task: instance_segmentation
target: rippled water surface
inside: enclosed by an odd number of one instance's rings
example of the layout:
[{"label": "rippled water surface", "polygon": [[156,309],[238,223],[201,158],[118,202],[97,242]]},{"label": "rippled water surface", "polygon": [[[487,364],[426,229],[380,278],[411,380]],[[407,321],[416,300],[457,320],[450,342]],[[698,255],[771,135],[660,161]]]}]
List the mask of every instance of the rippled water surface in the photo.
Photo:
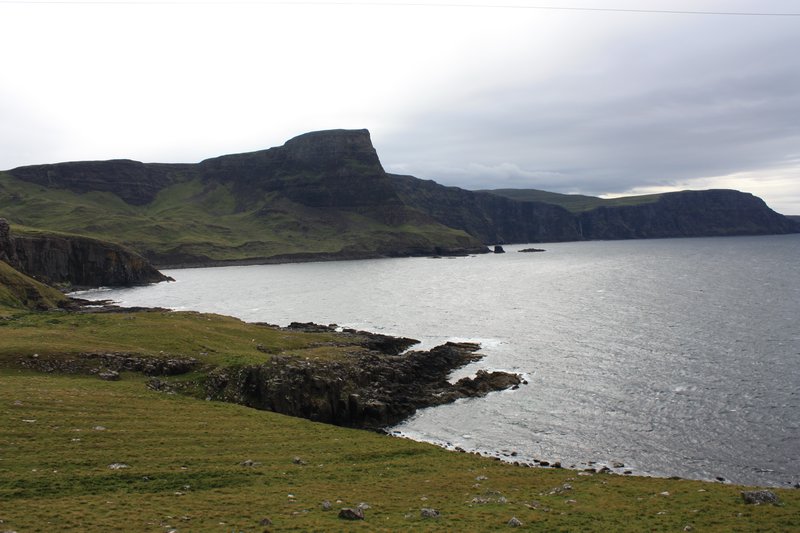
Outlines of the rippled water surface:
[{"label": "rippled water surface", "polygon": [[177,282],[130,289],[84,293],[84,297],[113,299],[125,305],[157,306],[215,312],[284,325],[292,321],[311,321],[414,337],[426,348],[450,339],[480,341],[485,359],[457,372],[456,377],[474,372],[477,368],[502,369],[528,374],[529,386],[422,411],[396,429],[409,437],[473,449],[517,451],[519,460],[536,458],[580,467],[592,460],[605,465],[620,462],[635,473],[712,479],[718,476],[739,483],[778,485],[800,482],[800,236],[753,237],[541,244],[546,253],[516,253],[525,246],[507,246],[507,254],[451,259],[422,258],[174,270],[165,272]]}]

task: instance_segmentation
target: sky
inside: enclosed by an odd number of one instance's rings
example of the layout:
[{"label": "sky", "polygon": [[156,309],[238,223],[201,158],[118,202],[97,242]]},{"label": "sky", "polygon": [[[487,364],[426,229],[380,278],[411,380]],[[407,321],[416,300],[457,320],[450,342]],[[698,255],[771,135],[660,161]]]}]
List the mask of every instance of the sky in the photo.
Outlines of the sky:
[{"label": "sky", "polygon": [[308,2],[236,1],[0,1],[0,169],[64,161],[124,158],[148,162],[196,162],[210,157],[270,148],[304,132],[338,128],[368,128],[385,170],[470,189],[532,188],[605,197],[689,189],[732,188],[757,194],[779,213],[800,215],[800,15],[799,0],[565,0]]}]

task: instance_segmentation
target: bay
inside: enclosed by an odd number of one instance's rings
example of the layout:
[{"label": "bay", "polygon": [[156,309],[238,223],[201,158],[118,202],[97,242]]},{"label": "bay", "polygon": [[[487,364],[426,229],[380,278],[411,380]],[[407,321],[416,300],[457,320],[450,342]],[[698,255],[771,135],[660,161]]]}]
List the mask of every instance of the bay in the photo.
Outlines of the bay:
[{"label": "bay", "polygon": [[453,380],[482,368],[524,373],[529,383],[519,389],[424,410],[394,429],[398,434],[447,446],[493,453],[520,461],[544,460],[578,468],[622,463],[635,474],[711,479],[768,486],[787,486],[800,480],[800,235],[779,236],[582,242],[539,245],[546,253],[519,253],[524,245],[506,246],[507,253],[448,259],[416,258],[169,270],[176,282],[133,288],[82,292],[81,298],[113,300],[125,306],[154,306],[227,314],[247,320],[286,325],[293,321],[310,321],[417,338],[426,349],[449,340],[480,342],[484,359],[454,373]]}]

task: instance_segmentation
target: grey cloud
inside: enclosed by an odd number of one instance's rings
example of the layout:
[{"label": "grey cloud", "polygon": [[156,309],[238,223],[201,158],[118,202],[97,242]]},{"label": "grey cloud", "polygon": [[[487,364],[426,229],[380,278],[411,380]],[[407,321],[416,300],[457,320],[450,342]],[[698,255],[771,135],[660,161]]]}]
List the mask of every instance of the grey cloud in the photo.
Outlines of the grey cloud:
[{"label": "grey cloud", "polygon": [[[457,100],[417,117],[413,139],[395,137],[387,140],[382,156],[390,170],[397,163],[413,174],[415,167],[425,177],[469,188],[530,187],[598,194],[651,185],[667,185],[692,179],[781,166],[799,150],[800,126],[800,30],[781,23],[777,32],[761,26],[726,28],[727,33],[717,37],[697,26],[689,36],[681,36],[672,31],[647,37],[639,50],[630,41],[598,52],[604,54],[619,50],[621,60],[608,62],[603,68],[568,71],[553,78],[474,94],[468,102]],[[705,30],[719,29],[717,20]]]}]

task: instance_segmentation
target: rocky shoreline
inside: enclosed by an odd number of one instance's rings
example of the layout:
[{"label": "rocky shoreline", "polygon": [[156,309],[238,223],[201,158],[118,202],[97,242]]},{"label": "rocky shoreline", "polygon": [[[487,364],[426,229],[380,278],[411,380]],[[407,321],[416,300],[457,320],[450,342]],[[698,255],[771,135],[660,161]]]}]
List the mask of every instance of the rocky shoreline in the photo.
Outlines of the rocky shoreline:
[{"label": "rocky shoreline", "polygon": [[[476,375],[450,383],[447,378],[453,371],[481,358],[478,344],[449,342],[426,351],[407,351],[417,340],[311,323],[293,323],[285,328],[264,323],[259,326],[294,332],[322,332],[340,336],[343,345],[354,346],[345,356],[331,360],[308,359],[289,354],[272,354],[265,348],[265,362],[254,365],[210,367],[193,357],[169,356],[151,357],[130,353],[82,353],[72,357],[41,358],[36,355],[20,358],[18,364],[23,368],[50,373],[89,374],[108,380],[120,379],[120,372],[135,372],[150,376],[147,386],[156,391],[191,395],[202,399],[235,403],[254,408],[341,426],[382,431],[410,417],[417,409],[445,404],[464,398],[484,396],[490,392],[514,388],[527,383],[520,374],[479,370]],[[106,305],[86,308],[83,312],[131,312],[127,309]]]},{"label": "rocky shoreline", "polygon": [[[411,416],[417,409],[449,403],[462,398],[484,396],[490,392],[513,388],[525,383],[520,375],[510,373],[478,371],[475,377],[462,379],[453,384],[446,379],[455,370],[480,359],[478,344],[449,342],[426,351],[403,351],[418,342],[413,339],[395,337],[344,328],[339,334],[348,337],[361,337],[364,350],[351,354],[347,359],[330,361],[308,360],[286,355],[274,355],[263,364],[211,370],[201,384],[172,383],[156,378],[150,380],[149,386],[155,390],[178,391],[197,386],[207,400],[225,401],[335,425],[372,430],[383,430]],[[294,323],[284,329],[295,331],[318,332],[336,332],[335,326]]]}]

